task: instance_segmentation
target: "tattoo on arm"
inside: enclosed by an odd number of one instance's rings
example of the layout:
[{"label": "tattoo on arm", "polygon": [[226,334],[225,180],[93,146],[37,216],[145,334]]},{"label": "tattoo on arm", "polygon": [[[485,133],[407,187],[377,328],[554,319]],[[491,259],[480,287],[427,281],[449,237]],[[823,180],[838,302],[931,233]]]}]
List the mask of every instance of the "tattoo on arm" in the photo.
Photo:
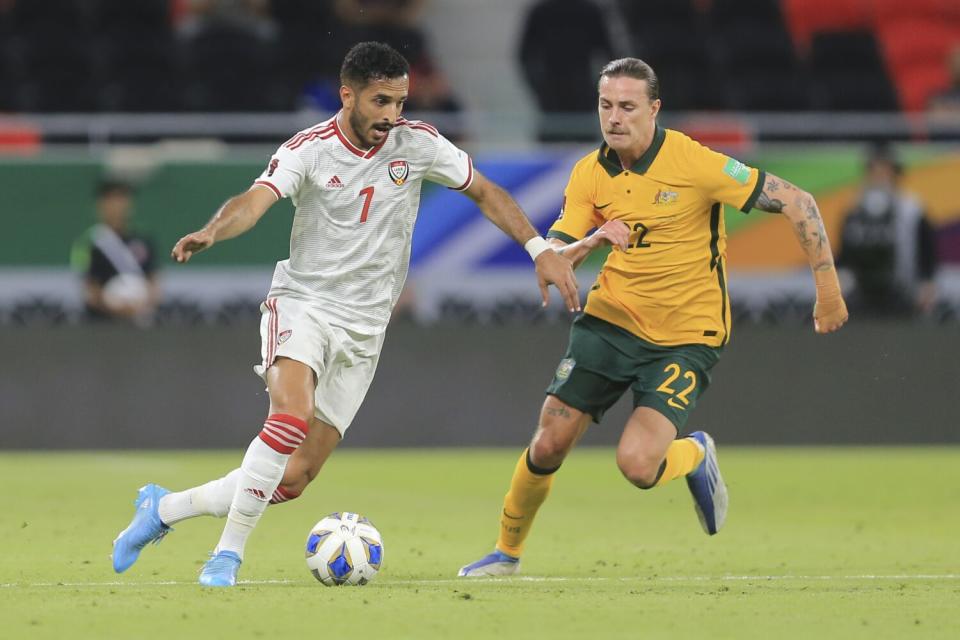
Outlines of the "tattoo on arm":
[{"label": "tattoo on arm", "polygon": [[772,175],[768,174],[765,181],[763,189],[755,205],[755,208],[771,213],[782,213],[784,209],[785,205],[783,201],[770,195],[780,191],[784,185],[779,179]]},{"label": "tattoo on arm", "polygon": [[814,237],[811,240],[811,246],[815,241],[817,253],[822,251],[824,244],[828,242],[825,228],[821,217],[815,202],[811,197],[806,205],[806,216],[808,221],[817,229],[811,233]]}]

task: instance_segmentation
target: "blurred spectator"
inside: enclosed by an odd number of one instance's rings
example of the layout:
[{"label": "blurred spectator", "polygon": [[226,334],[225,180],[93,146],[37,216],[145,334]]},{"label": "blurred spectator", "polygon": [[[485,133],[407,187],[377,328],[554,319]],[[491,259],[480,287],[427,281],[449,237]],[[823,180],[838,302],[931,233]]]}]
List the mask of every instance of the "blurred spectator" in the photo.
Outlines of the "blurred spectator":
[{"label": "blurred spectator", "polygon": [[464,125],[459,115],[463,109],[453,93],[445,74],[427,57],[422,57],[418,63],[411,63],[409,96],[405,108],[405,116],[418,112],[441,113],[446,114],[445,118],[436,118],[428,116],[431,124],[435,126],[450,140],[460,142],[464,140]]},{"label": "blurred spectator", "polygon": [[413,65],[417,64],[422,58],[429,57],[424,35],[417,25],[417,21],[425,3],[424,0],[334,0],[335,15],[343,26],[338,31],[343,40],[341,47],[344,51],[359,41],[375,40],[384,42],[397,49]]},{"label": "blurred spectator", "polygon": [[[540,139],[544,141],[591,141],[596,138],[595,115],[597,107],[596,87],[600,68],[613,57],[613,48],[601,9],[591,0],[540,0],[530,10],[525,20],[519,54],[523,73],[535,96],[542,115]],[[588,115],[581,131],[576,115]]]},{"label": "blurred spectator", "polygon": [[947,61],[950,75],[950,84],[948,88],[943,91],[932,96],[929,102],[929,107],[932,112],[936,114],[960,114],[960,43],[951,50]]},{"label": "blurred spectator", "polygon": [[149,240],[130,231],[130,220],[132,216],[132,190],[128,184],[107,179],[98,186],[96,204],[98,222],[75,241],[71,253],[71,265],[83,278],[84,296],[88,317],[92,319],[121,319],[143,324],[148,323],[159,301],[159,292],[155,276],[154,256]]},{"label": "blurred spectator", "polygon": [[847,215],[842,231],[839,266],[847,270],[855,279],[856,287],[851,299],[851,309],[875,316],[907,316],[913,313],[929,314],[935,305],[937,293],[934,280],[938,264],[935,233],[925,214],[923,205],[917,197],[903,190],[899,183],[903,169],[887,148],[879,146],[867,160],[864,186],[857,204]]},{"label": "blurred spectator", "polygon": [[276,34],[276,27],[270,16],[269,0],[188,0],[185,14],[179,21],[177,27],[178,35],[190,40],[209,28],[232,29],[244,32],[261,40],[272,40]]},{"label": "blurred spectator", "polygon": [[425,5],[425,0],[335,0],[337,13],[342,19],[355,24],[368,24],[379,25],[390,24],[405,27],[414,27]]}]

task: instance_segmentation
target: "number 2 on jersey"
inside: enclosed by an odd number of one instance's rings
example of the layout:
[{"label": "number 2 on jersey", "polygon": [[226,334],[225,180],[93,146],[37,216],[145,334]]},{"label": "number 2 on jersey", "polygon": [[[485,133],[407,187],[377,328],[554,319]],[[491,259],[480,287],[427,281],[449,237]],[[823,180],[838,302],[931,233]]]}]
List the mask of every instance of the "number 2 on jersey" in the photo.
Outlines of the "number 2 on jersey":
[{"label": "number 2 on jersey", "polygon": [[362,189],[358,194],[365,197],[365,198],[360,219],[360,223],[365,223],[367,219],[375,188],[374,186],[369,186]]},{"label": "number 2 on jersey", "polygon": [[643,223],[636,223],[633,227],[633,232],[638,233],[637,242],[630,244],[628,244],[627,249],[640,248],[646,248],[651,246],[650,242],[645,242],[644,239],[650,229]]}]

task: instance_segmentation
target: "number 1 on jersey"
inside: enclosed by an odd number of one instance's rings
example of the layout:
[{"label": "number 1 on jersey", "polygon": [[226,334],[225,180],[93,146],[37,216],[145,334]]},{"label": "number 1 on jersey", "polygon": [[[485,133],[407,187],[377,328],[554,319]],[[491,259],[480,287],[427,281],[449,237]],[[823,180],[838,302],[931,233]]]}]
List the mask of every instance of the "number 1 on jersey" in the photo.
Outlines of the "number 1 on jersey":
[{"label": "number 1 on jersey", "polygon": [[370,186],[363,189],[358,194],[365,197],[360,220],[360,224],[366,222],[374,193],[374,186]]}]

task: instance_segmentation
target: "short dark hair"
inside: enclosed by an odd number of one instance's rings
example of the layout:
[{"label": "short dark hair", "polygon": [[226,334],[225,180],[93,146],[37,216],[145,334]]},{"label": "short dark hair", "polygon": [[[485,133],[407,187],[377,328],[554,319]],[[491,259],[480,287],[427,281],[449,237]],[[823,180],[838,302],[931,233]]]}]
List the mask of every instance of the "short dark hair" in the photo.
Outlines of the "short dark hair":
[{"label": "short dark hair", "polygon": [[604,66],[600,73],[600,79],[607,77],[618,77],[625,76],[646,81],[648,90],[648,96],[651,101],[660,98],[660,89],[658,77],[650,65],[637,58],[628,57],[611,61]]},{"label": "short dark hair", "polygon": [[890,144],[886,142],[880,142],[872,146],[868,152],[865,164],[865,170],[869,171],[879,165],[884,165],[888,166],[896,177],[902,176],[904,169],[896,154]]},{"label": "short dark hair", "polygon": [[398,78],[409,74],[409,63],[401,54],[387,44],[372,41],[357,43],[347,53],[342,64],[340,74],[341,84],[362,88],[374,80]]},{"label": "short dark hair", "polygon": [[116,194],[123,195],[133,195],[133,188],[130,183],[114,178],[104,178],[96,185],[95,194],[97,199]]}]

